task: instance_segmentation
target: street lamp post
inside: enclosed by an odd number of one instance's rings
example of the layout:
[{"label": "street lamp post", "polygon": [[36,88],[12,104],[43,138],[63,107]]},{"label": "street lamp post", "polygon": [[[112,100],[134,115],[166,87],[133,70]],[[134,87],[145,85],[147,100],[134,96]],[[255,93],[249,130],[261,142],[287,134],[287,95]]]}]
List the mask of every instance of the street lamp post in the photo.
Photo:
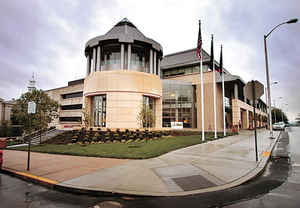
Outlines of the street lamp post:
[{"label": "street lamp post", "polygon": [[267,45],[266,40],[267,38],[275,29],[284,24],[288,24],[295,23],[299,20],[297,19],[291,19],[291,20],[281,23],[276,26],[266,35],[264,35],[264,41],[265,57],[266,71],[267,87],[268,99],[269,117],[269,122],[270,134],[270,138],[273,138],[273,132],[271,112],[271,102],[270,85],[269,71],[268,62],[267,49]]},{"label": "street lamp post", "polygon": [[275,121],[274,123],[276,123],[277,122],[276,117],[276,107],[275,98],[273,102],[274,106],[274,110],[273,108],[274,114],[273,112]]},{"label": "street lamp post", "polygon": [[[272,116],[272,111],[275,111],[274,112],[273,115],[274,113],[275,122],[273,123],[276,123],[276,107],[275,98],[273,102],[274,104],[274,110],[273,109],[271,106],[271,114]],[[276,85],[280,82],[276,81],[273,81],[270,85],[270,86],[275,85]]]},{"label": "street lamp post", "polygon": [[[280,110],[281,110],[281,120],[283,123],[283,105],[280,106],[282,106]],[[282,97],[277,98],[280,99],[280,100],[284,98]]]}]

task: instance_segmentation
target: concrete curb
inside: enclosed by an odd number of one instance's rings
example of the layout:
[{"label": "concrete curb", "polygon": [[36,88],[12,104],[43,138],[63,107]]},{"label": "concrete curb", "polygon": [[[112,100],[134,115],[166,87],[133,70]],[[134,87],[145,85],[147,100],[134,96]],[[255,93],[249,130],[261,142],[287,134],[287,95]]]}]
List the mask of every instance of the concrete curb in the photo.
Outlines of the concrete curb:
[{"label": "concrete curb", "polygon": [[53,180],[37,176],[28,173],[22,172],[21,172],[9,169],[9,168],[2,167],[2,169],[0,169],[0,171],[4,173],[21,179],[32,182],[32,183],[39,184],[45,186],[49,188],[53,188],[58,182]]},{"label": "concrete curb", "polygon": [[2,172],[9,174],[28,181],[46,186],[49,188],[56,189],[61,191],[65,191],[73,193],[85,194],[101,196],[125,196],[123,195],[132,196],[152,196],[156,197],[161,196],[185,196],[190,195],[201,194],[209,192],[223,191],[223,190],[232,188],[240,185],[252,180],[261,174],[264,170],[270,158],[272,152],[277,142],[281,135],[281,131],[277,138],[273,140],[272,144],[270,146],[262,155],[262,159],[257,163],[256,167],[250,171],[245,175],[229,183],[223,185],[207,188],[197,190],[180,192],[165,193],[155,192],[147,192],[127,191],[115,189],[107,190],[109,189],[96,190],[98,189],[88,189],[84,187],[59,185],[59,182],[22,172],[11,170],[7,168],[2,168]]}]

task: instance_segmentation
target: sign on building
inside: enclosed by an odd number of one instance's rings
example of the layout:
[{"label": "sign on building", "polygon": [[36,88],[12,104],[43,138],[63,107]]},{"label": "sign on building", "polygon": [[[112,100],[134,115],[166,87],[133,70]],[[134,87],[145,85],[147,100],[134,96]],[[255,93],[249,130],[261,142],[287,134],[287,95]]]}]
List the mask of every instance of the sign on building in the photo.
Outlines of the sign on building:
[{"label": "sign on building", "polygon": [[171,128],[174,129],[183,129],[183,122],[171,122]]}]

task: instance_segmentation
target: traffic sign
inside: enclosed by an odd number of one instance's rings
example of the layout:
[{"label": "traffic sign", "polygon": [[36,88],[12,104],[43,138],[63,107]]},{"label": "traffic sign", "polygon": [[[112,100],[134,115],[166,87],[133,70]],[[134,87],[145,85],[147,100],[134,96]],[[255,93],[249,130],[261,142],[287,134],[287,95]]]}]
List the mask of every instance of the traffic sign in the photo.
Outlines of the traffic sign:
[{"label": "traffic sign", "polygon": [[28,114],[35,114],[36,112],[36,103],[32,101],[30,102],[28,102]]},{"label": "traffic sign", "polygon": [[[244,93],[245,97],[249,99],[250,100],[256,100],[260,98],[264,93],[264,85],[258,81],[256,79],[255,81],[251,81],[247,83],[244,87]],[[253,86],[254,88],[254,93],[253,90]]]}]

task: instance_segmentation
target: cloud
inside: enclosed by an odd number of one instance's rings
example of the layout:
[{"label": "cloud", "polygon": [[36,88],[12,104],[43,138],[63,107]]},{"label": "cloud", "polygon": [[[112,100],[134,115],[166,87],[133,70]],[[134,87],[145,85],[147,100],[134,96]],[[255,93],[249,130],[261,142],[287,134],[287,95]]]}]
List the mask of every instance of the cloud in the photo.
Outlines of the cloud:
[{"label": "cloud", "polygon": [[[62,1],[1,1],[0,6],[0,12],[1,16],[0,21],[1,28],[0,35],[0,57],[1,75],[0,96],[9,99],[13,97],[18,97],[20,92],[26,92],[27,83],[34,71],[37,78],[38,87],[44,89],[65,85],[68,80],[85,76],[84,75],[85,60],[83,51],[84,45],[88,38],[88,36],[96,27],[93,23],[93,17],[99,12],[94,4],[88,4],[82,1],[73,1],[68,0]],[[101,5],[109,8],[114,5],[114,1],[100,1]],[[7,91],[8,87],[13,90]]]}]

